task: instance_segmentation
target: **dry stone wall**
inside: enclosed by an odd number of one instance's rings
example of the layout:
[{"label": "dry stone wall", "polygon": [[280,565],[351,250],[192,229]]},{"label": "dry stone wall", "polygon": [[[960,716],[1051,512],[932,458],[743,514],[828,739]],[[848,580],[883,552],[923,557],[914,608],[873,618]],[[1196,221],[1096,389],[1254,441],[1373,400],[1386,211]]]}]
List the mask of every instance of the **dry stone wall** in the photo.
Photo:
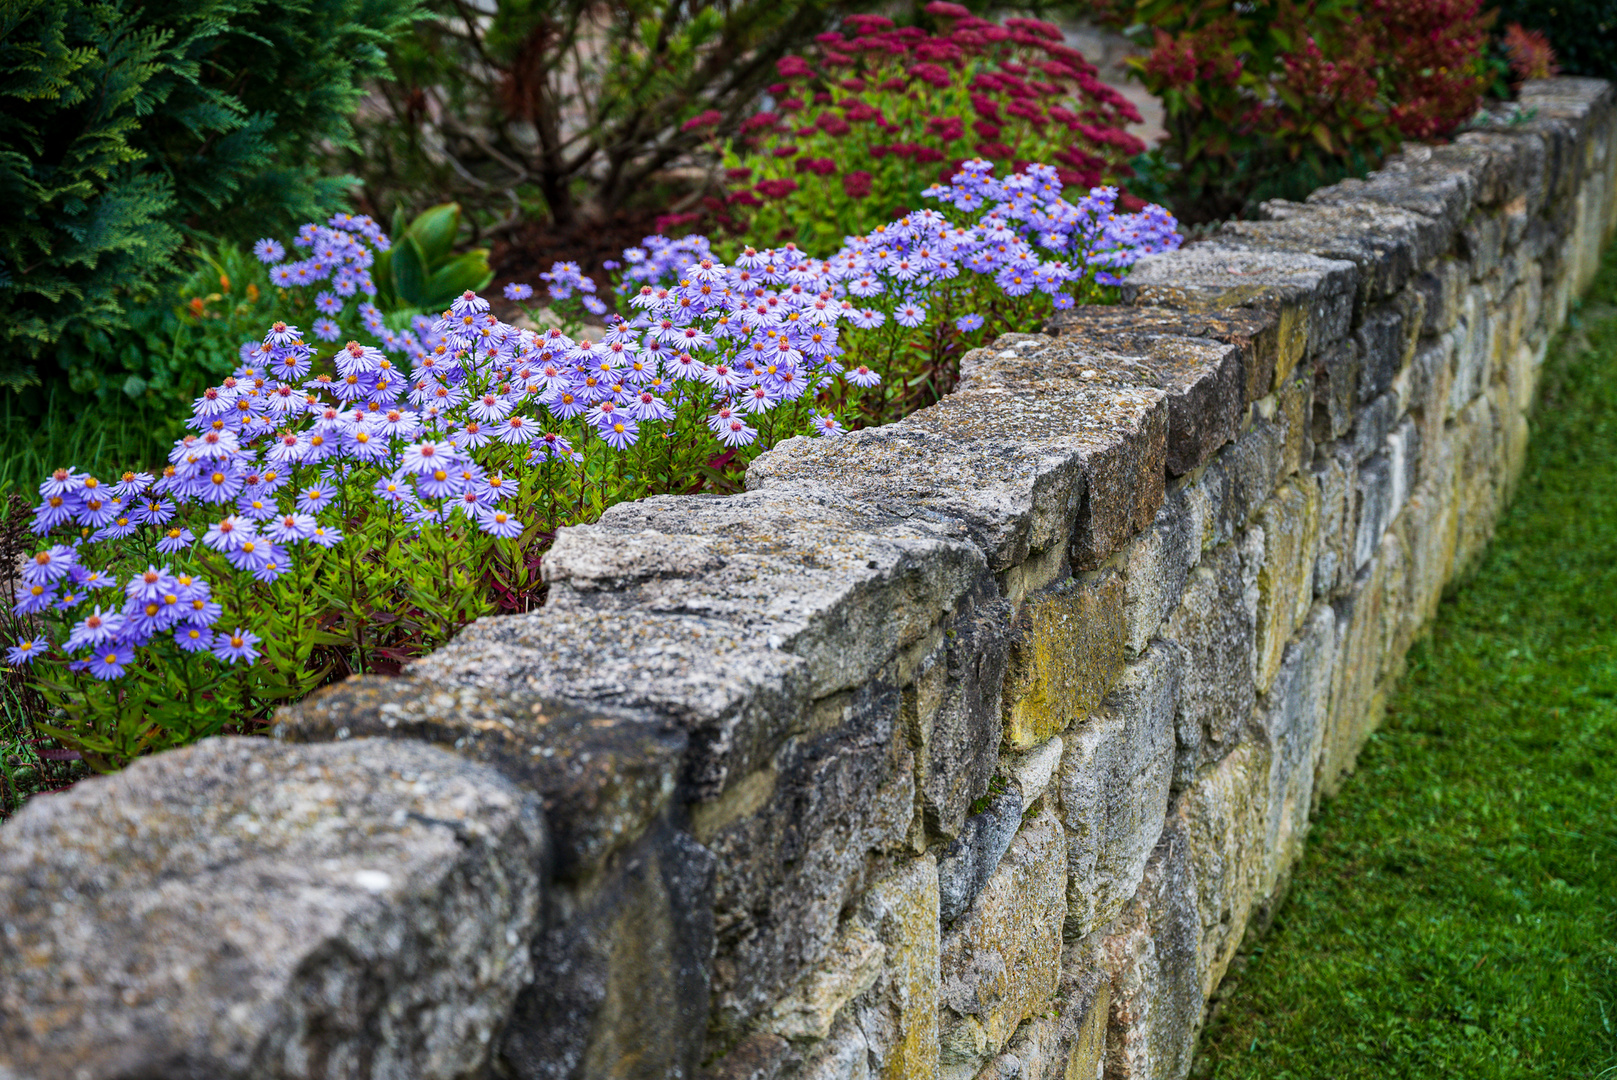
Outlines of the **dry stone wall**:
[{"label": "dry stone wall", "polygon": [[563,530],[545,564],[550,599],[540,613],[480,621],[401,679],[355,679],[279,714],[275,740],[214,739],[34,803],[0,834],[0,1078],[279,1077],[1096,1078],[1184,1077],[1209,1000],[1244,941],[1279,903],[1319,799],[1342,783],[1445,584],[1475,563],[1520,471],[1545,344],[1591,276],[1614,221],[1614,99],[1605,82],[1565,79],[1528,85],[1522,115],[1433,148],[1411,147],[1367,180],[1344,182],[1135,268],[1121,307],[1079,309],[965,357],[959,390],[905,421],[832,440],[794,439],[756,460],[736,497],[663,497],[611,508],[597,524]]}]

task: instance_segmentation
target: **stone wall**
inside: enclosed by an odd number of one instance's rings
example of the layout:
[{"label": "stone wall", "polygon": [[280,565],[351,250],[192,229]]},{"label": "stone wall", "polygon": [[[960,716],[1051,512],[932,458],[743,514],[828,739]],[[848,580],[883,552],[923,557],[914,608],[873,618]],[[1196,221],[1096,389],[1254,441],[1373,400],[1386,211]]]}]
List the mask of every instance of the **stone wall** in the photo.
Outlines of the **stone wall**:
[{"label": "stone wall", "polygon": [[1529,85],[1523,118],[1401,154],[1369,180],[1344,182],[1135,269],[1122,306],[1066,312],[1044,335],[1012,335],[965,357],[959,391],[905,421],[832,440],[794,439],[756,460],[740,496],[649,498],[562,533],[546,562],[548,606],[531,616],[484,619],[399,679],[354,679],[279,714],[275,740],[215,739],[35,802],[0,833],[0,1077],[285,1077],[1132,1078],[1185,1076],[1208,1001],[1244,940],[1279,903],[1319,799],[1342,783],[1446,582],[1475,564],[1520,471],[1545,344],[1593,273],[1614,215],[1614,97],[1605,82],[1567,79]]}]

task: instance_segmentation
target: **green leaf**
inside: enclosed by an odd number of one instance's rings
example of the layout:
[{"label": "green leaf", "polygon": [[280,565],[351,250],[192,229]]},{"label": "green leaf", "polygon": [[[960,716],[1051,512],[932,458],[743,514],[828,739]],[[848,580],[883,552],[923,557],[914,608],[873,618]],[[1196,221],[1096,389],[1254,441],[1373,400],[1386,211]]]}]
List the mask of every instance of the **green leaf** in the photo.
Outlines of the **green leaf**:
[{"label": "green leaf", "polygon": [[423,265],[429,272],[441,266],[450,255],[461,222],[461,209],[458,203],[451,202],[435,206],[422,213],[409,226],[406,234],[417,242],[423,257]]},{"label": "green leaf", "polygon": [[478,291],[486,287],[494,276],[487,260],[487,250],[478,249],[459,256],[433,274],[424,286],[425,300],[423,305],[438,309],[445,307],[457,296],[468,290]]},{"label": "green leaf", "polygon": [[412,236],[407,235],[391,249],[392,278],[396,296],[401,302],[417,306],[425,306],[427,272],[425,258],[419,246]]}]

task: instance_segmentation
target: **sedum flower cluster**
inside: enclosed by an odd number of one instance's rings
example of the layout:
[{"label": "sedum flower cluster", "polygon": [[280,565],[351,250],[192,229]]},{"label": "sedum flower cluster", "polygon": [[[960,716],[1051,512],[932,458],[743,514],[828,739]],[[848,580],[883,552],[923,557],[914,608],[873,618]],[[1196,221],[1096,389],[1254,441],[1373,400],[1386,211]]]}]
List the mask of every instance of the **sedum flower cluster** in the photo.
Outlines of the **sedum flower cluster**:
[{"label": "sedum flower cluster", "polygon": [[[41,483],[33,528],[46,544],[25,569],[14,611],[38,630],[10,650],[12,664],[27,664],[58,714],[53,732],[102,768],[263,715],[271,705],[348,671],[385,669],[441,642],[472,618],[537,602],[540,557],[559,525],[593,519],[609,504],[649,493],[731,488],[750,457],[784,438],[895,419],[923,385],[968,345],[1104,289],[1139,254],[1178,246],[1172,218],[1156,207],[1138,215],[1114,215],[1115,191],[1100,188],[1069,204],[1051,167],[997,179],[988,163],[976,162],[928,194],[950,209],[912,212],[820,259],[794,248],[747,250],[725,264],[703,237],[649,238],[614,265],[621,313],[592,328],[573,318],[521,327],[497,318],[488,301],[468,291],[441,314],[393,331],[364,303],[355,309],[374,339],[323,351],[285,322],[248,347],[235,374],[200,395],[162,470],[127,473],[111,483],[64,468]],[[367,219],[339,219],[301,232],[303,287],[331,286],[334,300],[364,294]],[[606,309],[578,266],[559,262],[544,278],[554,311]],[[278,263],[285,253],[264,240],[259,257]],[[531,300],[531,287],[511,285],[508,300]]]}]

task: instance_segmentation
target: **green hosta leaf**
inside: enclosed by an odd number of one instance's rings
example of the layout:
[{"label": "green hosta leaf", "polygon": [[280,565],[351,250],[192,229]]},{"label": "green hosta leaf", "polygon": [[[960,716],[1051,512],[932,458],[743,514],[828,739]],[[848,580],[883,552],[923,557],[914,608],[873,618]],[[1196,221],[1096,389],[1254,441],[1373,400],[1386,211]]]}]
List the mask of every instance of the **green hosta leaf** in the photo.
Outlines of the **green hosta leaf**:
[{"label": "green hosta leaf", "polygon": [[449,257],[460,226],[461,209],[458,203],[451,202],[435,206],[422,213],[409,226],[407,234],[417,242],[423,257],[423,265],[430,272],[441,267]]},{"label": "green hosta leaf", "polygon": [[401,302],[415,306],[425,306],[427,275],[425,258],[419,246],[412,236],[406,235],[391,250],[392,277],[396,296]]},{"label": "green hosta leaf", "polygon": [[423,305],[436,310],[444,308],[452,300],[467,290],[478,291],[486,287],[494,276],[487,260],[487,250],[477,249],[459,256],[431,275],[424,288],[425,300]]}]

